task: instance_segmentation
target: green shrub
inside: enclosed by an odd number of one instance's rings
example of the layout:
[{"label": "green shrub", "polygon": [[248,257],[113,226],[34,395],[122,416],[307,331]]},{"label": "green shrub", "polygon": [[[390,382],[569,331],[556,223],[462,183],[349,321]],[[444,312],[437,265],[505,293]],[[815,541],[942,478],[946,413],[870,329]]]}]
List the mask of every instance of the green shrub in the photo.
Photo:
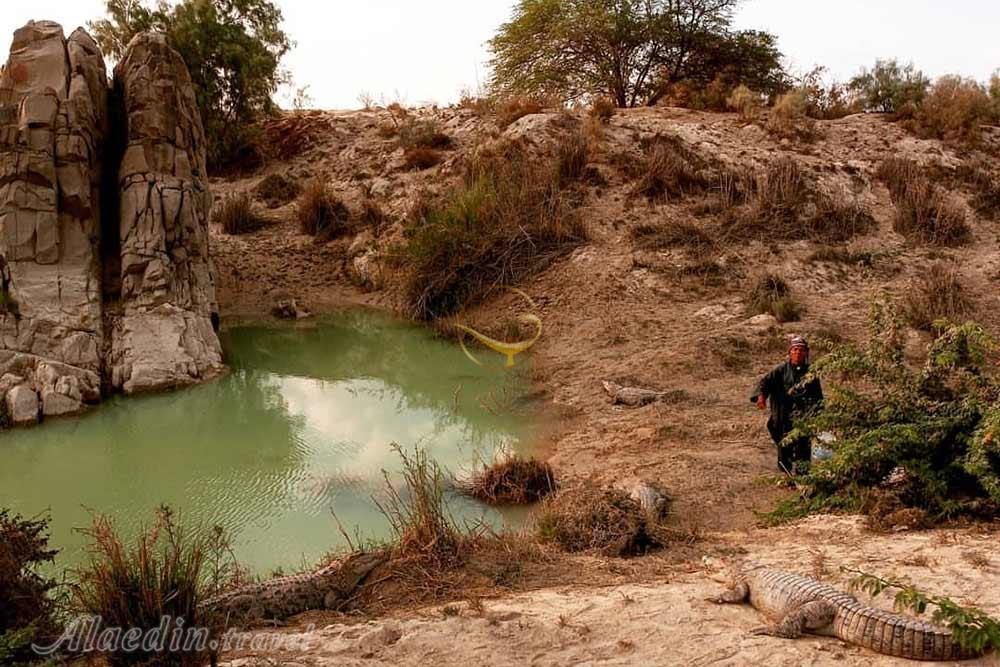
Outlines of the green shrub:
[{"label": "green shrub", "polygon": [[412,314],[422,320],[449,315],[501,285],[512,284],[538,271],[554,258],[583,241],[586,235],[571,199],[563,189],[555,163],[534,158],[518,145],[506,144],[494,152],[480,151],[469,167],[462,184],[441,201],[422,206],[404,225],[405,245],[396,248],[397,264],[406,267],[405,291]]},{"label": "green shrub", "polygon": [[996,348],[995,339],[976,323],[949,324],[929,346],[923,368],[913,368],[906,362],[904,322],[892,303],[882,298],[871,307],[869,340],[861,346],[841,345],[813,364],[811,373],[824,378],[826,399],[820,411],[796,422],[792,437],[831,431],[836,437],[831,460],[816,463],[801,481],[802,494],[781,504],[771,515],[772,520],[832,509],[860,510],[874,492],[891,494],[902,506],[918,509],[932,521],[962,514],[994,515],[1000,505],[1000,451],[995,440],[1000,390],[995,374]]},{"label": "green shrub", "polygon": [[5,509],[0,509],[0,610],[0,664],[34,661],[38,657],[30,649],[31,642],[45,643],[59,634],[55,617],[56,605],[53,593],[57,583],[42,576],[40,570],[48,563],[52,562],[57,552],[48,548],[48,519],[27,520]]},{"label": "green shrub", "polygon": [[909,117],[918,109],[924,98],[930,83],[929,79],[911,63],[906,65],[900,65],[896,59],[889,60],[877,60],[872,70],[863,69],[849,84],[849,88],[857,95],[865,111],[900,114]]},{"label": "green shrub", "polygon": [[[179,525],[169,508],[161,507],[152,526],[142,532],[132,545],[125,544],[108,517],[96,516],[91,527],[82,532],[92,540],[89,549],[90,562],[76,573],[76,581],[72,585],[72,606],[76,612],[99,617],[105,628],[141,628],[144,632],[159,627],[164,616],[173,620],[173,627],[206,628],[215,636],[222,630],[225,620],[199,610],[199,603],[231,586],[240,574],[231,557],[225,533],[220,529],[199,532],[187,530]],[[111,665],[164,664],[187,666],[203,665],[212,653],[211,649],[171,651],[169,645],[163,650],[118,651],[104,656]]]}]

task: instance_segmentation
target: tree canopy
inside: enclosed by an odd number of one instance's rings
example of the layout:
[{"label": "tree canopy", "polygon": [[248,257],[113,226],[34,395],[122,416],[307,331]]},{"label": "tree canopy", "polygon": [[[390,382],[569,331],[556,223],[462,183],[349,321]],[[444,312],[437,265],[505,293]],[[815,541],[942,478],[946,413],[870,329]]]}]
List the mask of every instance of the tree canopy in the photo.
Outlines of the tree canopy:
[{"label": "tree canopy", "polygon": [[684,81],[707,85],[720,76],[765,93],[777,92],[786,85],[774,36],[762,31],[731,31],[733,12],[741,0],[518,0],[512,20],[502,25],[491,42],[492,86],[497,93],[554,95],[569,102],[595,96],[609,96],[621,107],[655,104],[669,92],[671,85]]},{"label": "tree canopy", "polygon": [[142,31],[162,32],[171,46],[179,52],[189,69],[208,138],[209,166],[219,166],[247,151],[248,127],[263,114],[276,109],[271,97],[287,77],[280,67],[280,61],[293,44],[281,27],[283,13],[271,0],[182,0],[172,3],[164,0],[106,0],[107,17],[90,23],[89,27],[106,55],[116,59],[121,57],[132,38]]}]

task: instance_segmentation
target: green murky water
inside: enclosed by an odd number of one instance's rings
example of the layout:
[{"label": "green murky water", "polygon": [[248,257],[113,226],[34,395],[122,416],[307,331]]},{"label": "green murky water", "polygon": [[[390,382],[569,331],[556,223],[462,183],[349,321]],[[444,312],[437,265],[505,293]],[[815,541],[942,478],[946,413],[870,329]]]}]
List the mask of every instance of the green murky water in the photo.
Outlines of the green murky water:
[{"label": "green murky water", "polygon": [[[50,511],[53,546],[62,550],[56,565],[73,566],[83,561],[86,539],[73,529],[89,524],[89,510],[111,515],[127,536],[152,519],[154,509],[163,502],[176,510],[183,522],[201,526],[224,525],[231,532],[237,557],[257,572],[308,565],[342,542],[333,513],[349,532],[372,538],[386,535],[389,528],[370,497],[384,490],[383,468],[398,485],[399,460],[389,445],[420,446],[448,470],[461,471],[502,444],[521,450],[530,446],[536,420],[520,397],[527,385],[515,375],[479,368],[457,346],[437,338],[425,330],[374,312],[351,310],[301,326],[241,326],[224,331],[223,342],[232,373],[217,382],[173,393],[133,398],[115,398],[81,418],[50,422],[38,428],[0,433],[0,504],[28,516]],[[460,497],[450,496],[452,512],[459,519],[517,520]]]}]

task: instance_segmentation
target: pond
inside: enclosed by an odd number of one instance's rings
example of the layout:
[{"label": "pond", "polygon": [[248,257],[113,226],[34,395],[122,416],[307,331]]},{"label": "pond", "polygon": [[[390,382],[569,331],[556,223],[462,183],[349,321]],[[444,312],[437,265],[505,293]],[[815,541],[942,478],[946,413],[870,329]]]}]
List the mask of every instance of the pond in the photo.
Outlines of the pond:
[{"label": "pond", "polygon": [[[420,327],[368,310],[350,310],[297,325],[255,324],[224,329],[222,340],[232,372],[218,381],[172,393],[135,397],[114,397],[82,418],[50,421],[34,429],[0,432],[0,504],[28,517],[49,512],[53,546],[61,550],[56,566],[70,567],[84,563],[86,538],[75,529],[90,524],[91,511],[109,515],[126,537],[152,522],[156,507],[168,504],[186,525],[205,527],[221,525],[229,531],[237,559],[259,574],[305,567],[346,542],[338,530],[338,519],[349,534],[372,538],[386,537],[390,527],[372,499],[386,489],[383,469],[394,486],[401,485],[400,460],[391,443],[409,450],[418,445],[444,468],[459,473],[503,446],[525,453],[537,431],[537,420],[525,397],[528,384],[517,370],[505,372],[475,365],[458,346]],[[518,514],[505,514],[449,493],[450,508],[457,520],[518,521]]]}]

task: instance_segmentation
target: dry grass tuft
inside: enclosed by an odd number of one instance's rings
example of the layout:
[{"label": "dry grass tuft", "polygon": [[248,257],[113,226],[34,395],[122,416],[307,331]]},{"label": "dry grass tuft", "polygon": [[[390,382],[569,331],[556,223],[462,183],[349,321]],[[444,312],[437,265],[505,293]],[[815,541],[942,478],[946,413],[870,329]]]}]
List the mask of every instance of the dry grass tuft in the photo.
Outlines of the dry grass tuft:
[{"label": "dry grass tuft", "polygon": [[634,193],[655,200],[663,201],[675,199],[707,189],[712,186],[712,179],[706,174],[704,161],[686,147],[678,137],[664,135],[660,135],[644,145],[644,154],[639,164],[632,168],[633,174],[638,180],[634,188]]},{"label": "dry grass tuft", "polygon": [[404,168],[408,170],[425,170],[438,165],[442,160],[442,155],[441,151],[429,148],[417,147],[412,148],[408,148],[404,150]]},{"label": "dry grass tuft", "polygon": [[806,232],[810,238],[833,243],[848,241],[857,236],[867,234],[876,226],[876,222],[868,210],[856,201],[835,200],[829,197],[820,197],[816,205],[816,211],[814,215],[808,217],[805,222]]},{"label": "dry grass tuft", "polygon": [[971,201],[973,208],[981,215],[992,220],[1000,219],[1000,182],[993,173],[988,162],[984,159],[965,161],[957,170],[957,177],[972,190],[973,195]]},{"label": "dry grass tuft", "polygon": [[557,147],[557,175],[561,183],[565,184],[581,180],[587,175],[590,158],[590,147],[587,139],[582,132],[574,132],[562,140]]},{"label": "dry grass tuft", "polygon": [[663,545],[655,536],[657,526],[651,524],[652,520],[636,501],[624,491],[585,484],[561,492],[544,500],[536,515],[537,535],[541,541],[554,543],[569,552],[596,551],[609,556],[626,556],[643,554]]},{"label": "dry grass tuft", "polygon": [[944,319],[956,322],[970,314],[973,310],[974,304],[967,294],[957,267],[939,262],[932,265],[912,282],[905,297],[905,307],[907,318],[911,325],[919,329],[932,330],[936,321]]},{"label": "dry grass tuft", "polygon": [[808,100],[806,92],[802,90],[795,90],[780,96],[770,111],[766,127],[770,133],[783,139],[808,143],[816,140],[819,135],[816,122],[807,116]]},{"label": "dry grass tuft", "polygon": [[802,311],[800,304],[794,299],[790,288],[784,279],[779,275],[771,273],[761,275],[755,280],[747,298],[747,311],[749,315],[771,314],[780,322],[798,321]]},{"label": "dry grass tuft", "polygon": [[938,139],[956,144],[975,145],[979,143],[982,133],[982,126],[993,119],[993,109],[990,97],[981,85],[974,80],[953,75],[939,77],[921,102],[912,120],[907,122],[908,127],[921,137]]},{"label": "dry grass tuft", "polygon": [[617,106],[612,99],[605,97],[596,97],[593,101],[589,110],[589,117],[597,120],[602,123],[607,123],[613,118],[617,111]]},{"label": "dry grass tuft", "polygon": [[490,150],[481,150],[469,165],[463,184],[437,202],[431,203],[403,226],[406,245],[395,247],[396,265],[404,268],[405,293],[413,315],[424,320],[450,315],[499,286],[513,284],[547,265],[552,260],[586,239],[586,231],[577,213],[574,199],[565,189],[554,162],[536,159],[519,145],[507,143]]},{"label": "dry grass tuft", "polygon": [[545,104],[538,100],[525,97],[514,97],[502,101],[496,104],[496,122],[502,130],[506,128],[524,116],[540,113],[545,109]]},{"label": "dry grass tuft", "polygon": [[301,191],[299,184],[280,173],[273,173],[263,178],[254,188],[254,194],[272,209],[285,204],[295,199]]},{"label": "dry grass tuft", "polygon": [[224,233],[232,235],[250,233],[257,230],[266,225],[267,221],[253,211],[253,199],[248,193],[240,193],[228,197],[222,202],[216,215],[216,219],[220,224]]},{"label": "dry grass tuft", "polygon": [[681,221],[655,224],[642,224],[633,228],[630,233],[638,250],[660,250],[678,247],[686,247],[699,254],[709,252],[715,245],[713,240],[708,234],[695,224]]},{"label": "dry grass tuft", "polygon": [[491,464],[485,465],[467,481],[459,484],[459,488],[469,496],[491,505],[518,505],[534,503],[554,492],[557,488],[553,470],[548,463],[533,458],[526,459],[516,455],[509,455],[500,458]]},{"label": "dry grass tuft", "polygon": [[405,149],[427,149],[442,150],[450,148],[453,143],[452,138],[443,132],[438,121],[432,119],[418,120],[409,117],[399,126],[399,143]]},{"label": "dry grass tuft", "polygon": [[[101,617],[104,628],[139,628],[145,631],[158,627],[165,616],[175,623],[168,631],[180,624],[185,628],[207,628],[212,635],[221,632],[224,620],[198,609],[200,602],[239,581],[240,572],[233,562],[226,537],[221,529],[203,532],[187,531],[176,522],[170,510],[164,507],[158,511],[153,526],[143,531],[132,545],[124,544],[109,518],[97,516],[89,529],[82,532],[92,540],[89,564],[76,573],[77,581],[71,585],[73,607],[76,612]],[[169,651],[168,645],[165,650],[118,651],[104,656],[110,665],[152,664],[201,665],[211,656],[208,651]]]},{"label": "dry grass tuft", "polygon": [[742,84],[734,89],[726,99],[726,103],[728,108],[738,113],[741,120],[745,123],[753,123],[758,117],[763,107],[762,99],[760,94],[755,92],[748,87]]},{"label": "dry grass tuft", "polygon": [[896,232],[918,243],[941,246],[955,246],[968,242],[971,237],[971,230],[966,219],[966,209],[962,202],[945,190],[930,181],[923,169],[913,161],[902,158],[891,158],[882,163],[878,170],[878,176],[887,186],[896,209],[893,227]]},{"label": "dry grass tuft", "polygon": [[309,182],[297,201],[297,214],[301,231],[305,234],[316,236],[318,240],[331,239],[346,233],[349,229],[350,213],[344,204],[333,193],[325,182],[320,177]]}]

